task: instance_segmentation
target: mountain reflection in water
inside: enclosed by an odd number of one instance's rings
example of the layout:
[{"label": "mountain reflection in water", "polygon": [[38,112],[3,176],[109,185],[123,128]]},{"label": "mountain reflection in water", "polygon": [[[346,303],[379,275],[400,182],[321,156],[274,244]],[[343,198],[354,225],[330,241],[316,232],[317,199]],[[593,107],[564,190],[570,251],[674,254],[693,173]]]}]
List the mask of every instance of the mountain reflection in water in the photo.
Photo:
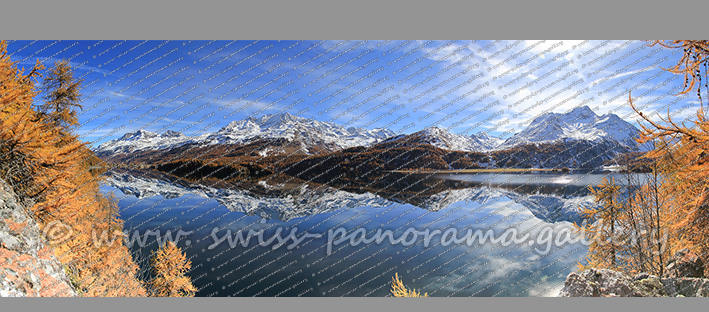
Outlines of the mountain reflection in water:
[{"label": "mountain reflection in water", "polygon": [[[178,243],[194,264],[190,275],[201,296],[383,296],[389,295],[389,282],[396,271],[402,276],[406,284],[435,296],[529,296],[556,295],[565,278],[584,257],[586,247],[580,243],[548,247],[533,239],[546,227],[556,234],[572,229],[571,222],[580,221],[578,210],[595,204],[585,185],[550,183],[540,178],[524,183],[514,175],[500,176],[490,179],[480,175],[470,178],[434,176],[427,178],[427,188],[413,192],[386,189],[376,193],[344,191],[335,187],[311,183],[192,183],[156,171],[119,170],[107,173],[105,191],[119,194],[119,210],[127,231],[168,230],[177,228],[194,233],[189,238]],[[425,246],[421,237],[414,245],[392,244],[388,241],[352,246],[345,244],[335,246],[332,254],[325,254],[327,238],[307,239],[295,248],[261,246],[253,239],[246,247],[224,243],[210,249],[214,241],[213,228],[220,238],[230,231],[264,230],[266,240],[283,228],[282,237],[297,227],[299,235],[304,232],[325,234],[339,226],[350,232],[363,227],[369,236],[379,229],[393,231],[398,239],[408,228],[446,231],[454,227],[461,235],[467,230],[493,230],[496,236],[511,228],[530,233],[532,238],[528,244],[501,246],[490,243],[478,244],[442,244],[440,236]],[[154,243],[142,247],[134,243],[132,247],[138,256],[148,254],[158,246]],[[548,251],[541,255],[534,249]]]}]

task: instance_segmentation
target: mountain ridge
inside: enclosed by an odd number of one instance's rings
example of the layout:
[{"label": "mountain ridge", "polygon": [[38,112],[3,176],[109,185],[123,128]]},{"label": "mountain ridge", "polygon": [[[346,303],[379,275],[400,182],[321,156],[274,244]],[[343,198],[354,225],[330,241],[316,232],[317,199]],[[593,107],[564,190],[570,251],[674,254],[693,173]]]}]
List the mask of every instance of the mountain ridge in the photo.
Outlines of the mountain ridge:
[{"label": "mountain ridge", "polygon": [[[160,159],[159,154],[180,150],[224,146],[228,150],[240,150],[242,146],[249,148],[239,153],[255,157],[264,157],[280,155],[323,155],[356,147],[380,149],[391,147],[424,148],[438,148],[444,151],[457,151],[465,153],[484,153],[497,156],[493,162],[488,164],[464,161],[463,168],[511,167],[525,167],[553,168],[568,167],[594,168],[620,154],[639,151],[636,139],[640,131],[629,123],[610,113],[598,116],[587,106],[581,106],[564,113],[546,113],[534,119],[529,126],[506,140],[489,136],[485,131],[470,135],[451,134],[446,128],[429,127],[414,133],[397,135],[388,129],[367,129],[351,127],[347,129],[336,124],[295,116],[288,113],[264,115],[231,122],[217,131],[197,136],[188,136],[171,130],[160,134],[144,130],[127,133],[120,138],[100,145],[95,151],[102,158],[126,159],[125,155],[134,155],[141,159],[139,154],[152,153],[151,159]],[[455,165],[446,160],[447,166],[460,167],[462,163]]]},{"label": "mountain ridge", "polygon": [[[454,134],[443,128],[435,127],[430,127],[408,135],[416,138],[412,142],[429,144],[447,150],[454,150],[470,152],[488,152],[511,149],[522,145],[566,142],[575,141],[586,141],[598,143],[614,142],[623,147],[635,152],[641,148],[634,139],[639,137],[639,129],[614,114],[610,113],[599,116],[587,106],[579,106],[565,113],[557,113],[549,112],[536,117],[526,128],[507,139],[492,137],[481,131],[477,134],[469,135]],[[386,140],[391,142],[407,135],[402,135]]]},{"label": "mountain ridge", "polygon": [[633,125],[614,114],[610,113],[599,116],[587,106],[579,106],[565,113],[557,113],[549,112],[535,118],[523,131],[516,133],[505,141],[500,147],[509,148],[522,144],[539,143],[546,143],[566,139],[585,140],[595,142],[600,142],[604,139],[617,142],[622,145],[636,151],[640,147],[634,139],[639,137],[639,130]]},{"label": "mountain ridge", "polygon": [[[315,146],[331,151],[357,146],[368,146],[379,142],[395,134],[390,130],[377,128],[373,129],[367,129],[352,127],[346,129],[334,123],[319,121],[296,116],[286,112],[279,114],[269,114],[259,118],[250,117],[243,120],[233,121],[213,133],[209,133],[196,136],[188,136],[175,131],[169,130],[161,134],[141,129],[134,132],[128,132],[121,137],[104,143],[93,149],[98,153],[130,153],[139,151],[175,148],[187,144],[201,144],[205,145],[224,144],[245,144],[262,139],[271,140],[284,139],[299,143],[304,154],[309,154],[310,149]],[[264,156],[273,151],[263,151]]]}]

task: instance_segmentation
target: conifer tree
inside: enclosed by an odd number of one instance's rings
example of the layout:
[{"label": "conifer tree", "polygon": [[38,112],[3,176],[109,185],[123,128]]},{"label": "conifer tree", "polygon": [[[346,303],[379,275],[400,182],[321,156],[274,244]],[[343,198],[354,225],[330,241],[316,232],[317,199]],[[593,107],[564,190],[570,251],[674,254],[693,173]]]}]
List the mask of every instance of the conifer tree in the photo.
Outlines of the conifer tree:
[{"label": "conifer tree", "polygon": [[190,277],[186,274],[191,268],[191,261],[187,259],[184,253],[172,242],[167,241],[158,251],[154,253],[151,259],[151,263],[155,277],[150,282],[154,296],[167,297],[193,297],[197,289],[192,285]]},{"label": "conifer tree", "polygon": [[684,122],[678,123],[671,118],[669,110],[666,117],[644,114],[635,107],[631,96],[628,102],[643,120],[639,142],[660,142],[656,148],[648,153],[648,157],[663,159],[667,174],[663,185],[666,190],[665,198],[667,203],[663,209],[668,211],[666,223],[674,235],[670,236],[669,244],[674,251],[686,247],[700,255],[706,264],[709,252],[709,121],[703,104],[702,87],[709,94],[707,79],[709,64],[709,40],[676,40],[674,41],[655,41],[652,45],[660,45],[669,49],[677,49],[682,51],[682,55],[676,65],[665,70],[685,76],[684,89],[678,94],[683,94],[696,90],[700,105],[694,118],[690,118]]},{"label": "conifer tree", "polygon": [[618,186],[613,178],[609,179],[606,176],[598,186],[589,188],[599,205],[598,207],[586,207],[581,211],[581,215],[586,221],[581,224],[575,224],[576,228],[582,231],[587,237],[590,242],[589,251],[587,258],[588,264],[580,268],[590,267],[616,269],[619,268],[618,258],[622,234],[618,226],[619,221],[622,208],[620,201],[620,186]]},{"label": "conifer tree", "polygon": [[422,294],[414,289],[410,289],[406,287],[403,282],[399,277],[397,272],[392,279],[391,286],[391,290],[392,296],[397,297],[428,297],[427,293]]},{"label": "conifer tree", "polygon": [[[0,41],[0,174],[22,198],[34,203],[31,208],[41,229],[59,223],[72,235],[59,239],[49,235],[50,231],[43,231],[48,247],[53,248],[55,255],[64,266],[76,289],[84,296],[142,296],[146,294],[143,284],[135,277],[139,269],[123,240],[123,222],[118,218],[116,200],[108,198],[99,190],[100,176],[88,169],[91,161],[96,155],[70,131],[69,126],[76,124],[76,115],[71,113],[71,107],[78,103],[78,82],[72,82],[68,87],[64,84],[56,84],[60,90],[46,89],[50,84],[45,84],[45,92],[66,95],[54,97],[63,101],[55,110],[40,111],[32,105],[34,97],[40,94],[35,86],[42,67],[39,63],[26,74],[11,61],[4,41]],[[70,77],[71,70],[66,63],[56,76]],[[109,241],[94,238],[106,236]]]},{"label": "conifer tree", "polygon": [[67,127],[79,124],[75,107],[82,108],[80,104],[80,85],[83,80],[77,80],[74,76],[73,70],[70,66],[68,61],[62,60],[54,63],[54,67],[50,68],[44,77],[43,86],[44,97],[45,103],[39,106],[39,111],[48,117],[48,121],[54,124],[58,127]]}]

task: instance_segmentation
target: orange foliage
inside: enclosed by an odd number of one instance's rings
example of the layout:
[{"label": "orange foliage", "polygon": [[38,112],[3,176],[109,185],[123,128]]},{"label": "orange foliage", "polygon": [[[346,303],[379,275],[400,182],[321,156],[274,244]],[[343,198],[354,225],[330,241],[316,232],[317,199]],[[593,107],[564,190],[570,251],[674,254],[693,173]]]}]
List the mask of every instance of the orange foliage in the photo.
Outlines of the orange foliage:
[{"label": "orange foliage", "polygon": [[[88,296],[144,296],[146,292],[140,281],[135,276],[139,269],[121,238],[111,243],[102,242],[93,238],[107,232],[114,236],[122,231],[122,221],[118,218],[115,200],[108,199],[99,190],[100,175],[89,170],[89,164],[96,160],[93,152],[65,125],[58,125],[51,121],[51,114],[39,113],[32,105],[33,99],[38,93],[35,88],[35,81],[42,66],[38,64],[26,75],[23,70],[18,70],[6,52],[6,42],[0,42],[0,174],[22,198],[30,200],[35,203],[32,208],[35,215],[57,257],[65,266],[79,293]],[[57,233],[45,227],[58,225],[63,226],[61,233],[71,235],[60,239],[54,237]],[[68,111],[58,111],[64,115]]]},{"label": "orange foliage", "polygon": [[414,289],[410,289],[406,287],[403,283],[403,281],[399,278],[398,273],[395,273],[395,276],[392,278],[391,291],[393,297],[428,297],[427,293],[422,294]]},{"label": "orange foliage", "polygon": [[150,283],[155,296],[166,297],[193,297],[197,289],[192,284],[190,279],[186,274],[191,268],[191,261],[187,260],[185,254],[172,242],[169,241],[153,254],[151,261],[155,276]]},{"label": "orange foliage", "polygon": [[664,169],[668,172],[668,179],[665,184],[671,197],[671,205],[667,205],[666,209],[671,209],[670,220],[671,230],[677,234],[670,243],[677,249],[688,248],[700,254],[706,260],[709,253],[709,220],[707,216],[709,212],[709,158],[707,154],[709,141],[709,120],[701,108],[696,115],[696,119],[691,121],[692,126],[678,125],[668,117],[661,123],[657,123],[642,115],[652,126],[644,126],[641,140],[646,141],[654,140],[658,142],[656,149],[648,153],[648,157],[653,157],[664,160],[665,165]]},{"label": "orange foliage", "polygon": [[[688,248],[700,255],[706,264],[709,257],[709,187],[709,118],[706,114],[701,96],[702,76],[706,79],[709,66],[709,41],[687,40],[678,40],[674,41],[656,41],[652,44],[659,44],[667,48],[682,49],[684,53],[676,65],[666,70],[685,76],[684,88],[679,94],[683,94],[695,89],[701,105],[695,116],[679,124],[672,119],[668,110],[667,117],[654,120],[655,116],[644,114],[636,109],[630,96],[629,101],[631,106],[648,125],[642,125],[640,143],[651,142],[655,143],[655,149],[648,153],[647,157],[655,159],[662,166],[658,169],[665,174],[667,178],[662,182],[664,204],[662,208],[667,216],[665,222],[671,233],[668,243],[669,247],[674,250]],[[704,87],[708,86],[704,81]]]}]

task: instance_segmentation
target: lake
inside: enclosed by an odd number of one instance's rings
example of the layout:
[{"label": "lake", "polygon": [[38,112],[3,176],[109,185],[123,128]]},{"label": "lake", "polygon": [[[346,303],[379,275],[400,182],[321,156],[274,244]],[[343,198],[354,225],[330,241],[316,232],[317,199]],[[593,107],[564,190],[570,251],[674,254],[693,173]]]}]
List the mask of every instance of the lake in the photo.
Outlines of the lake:
[{"label": "lake", "polygon": [[113,192],[119,199],[119,211],[129,238],[128,242],[142,268],[148,268],[146,258],[158,245],[158,236],[182,234],[177,242],[192,262],[193,268],[189,274],[200,296],[389,296],[392,277],[398,273],[405,285],[433,296],[556,296],[566,277],[586,255],[587,247],[572,231],[572,221],[581,222],[577,209],[596,205],[586,186],[599,183],[604,174],[504,174],[494,173],[439,175],[432,176],[445,184],[443,190],[427,196],[382,196],[369,193],[353,193],[322,185],[302,183],[275,184],[255,183],[243,187],[221,188],[182,182],[153,171],[108,172],[103,192]]}]

